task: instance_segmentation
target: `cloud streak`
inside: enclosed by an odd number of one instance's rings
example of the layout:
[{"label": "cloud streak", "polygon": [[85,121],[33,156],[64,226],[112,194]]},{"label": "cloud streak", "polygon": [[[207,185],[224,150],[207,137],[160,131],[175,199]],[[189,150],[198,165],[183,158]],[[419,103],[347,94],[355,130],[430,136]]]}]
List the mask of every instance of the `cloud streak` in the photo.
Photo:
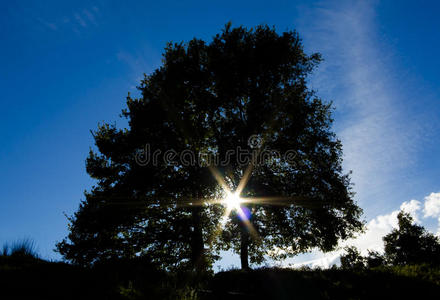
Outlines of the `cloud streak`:
[{"label": "cloud streak", "polygon": [[37,17],[34,19],[46,29],[52,31],[66,30],[70,30],[80,35],[82,31],[87,30],[91,25],[98,26],[98,20],[100,15],[100,11],[98,7],[92,6],[63,16],[53,17],[49,20],[41,17]]},{"label": "cloud streak", "polygon": [[[422,203],[416,199],[401,203],[399,192],[402,185],[407,181],[406,174],[416,161],[416,155],[419,150],[418,142],[422,126],[411,121],[406,114],[405,93],[397,84],[398,79],[393,64],[393,53],[383,41],[375,21],[376,15],[374,2],[362,1],[340,1],[338,2],[322,2],[299,9],[300,20],[299,29],[307,48],[322,53],[325,60],[310,82],[311,86],[325,99],[334,99],[335,111],[335,128],[344,148],[344,170],[353,170],[352,177],[357,200],[360,206],[364,208],[369,221],[366,227],[366,232],[358,237],[341,243],[339,250],[325,254],[316,250],[310,255],[294,258],[288,266],[299,266],[303,265],[327,267],[338,262],[344,246],[351,245],[358,247],[365,256],[368,250],[384,251],[382,237],[397,227],[397,216],[400,209],[409,212],[414,218],[416,222],[421,223],[421,218],[419,214],[422,209]],[[435,217],[440,219],[440,194],[432,194],[424,199],[424,217]]]},{"label": "cloud streak", "polygon": [[[366,1],[353,1],[328,4],[318,4],[312,7],[302,8],[303,22],[299,29],[303,35],[307,46],[322,53],[325,60],[310,83],[324,99],[333,99],[336,107],[336,118],[335,127],[344,147],[344,169],[353,171],[352,179],[355,184],[356,197],[362,207],[366,208],[368,213],[377,211],[379,207],[391,207],[386,196],[392,194],[392,187],[401,181],[405,170],[414,163],[415,142],[417,134],[410,123],[405,120],[400,91],[395,88],[395,77],[391,75],[390,61],[392,61],[391,51],[381,44],[374,21],[375,16],[374,5]],[[315,24],[310,26],[310,20],[320,20]],[[371,199],[375,200],[373,205]]]}]

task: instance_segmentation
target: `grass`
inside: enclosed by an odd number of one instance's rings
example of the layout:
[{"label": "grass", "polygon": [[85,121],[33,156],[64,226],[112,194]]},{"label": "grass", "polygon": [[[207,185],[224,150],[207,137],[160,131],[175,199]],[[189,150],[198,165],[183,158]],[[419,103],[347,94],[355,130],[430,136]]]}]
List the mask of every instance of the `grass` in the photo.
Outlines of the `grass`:
[{"label": "grass", "polygon": [[0,254],[2,255],[0,256],[12,256],[29,257],[38,258],[38,253],[37,253],[34,241],[30,239],[22,239],[24,240],[19,240],[12,243],[12,245],[6,244],[8,243],[3,244],[2,250]]},{"label": "grass", "polygon": [[145,299],[196,299],[196,291],[184,281],[185,274],[171,274],[161,271],[144,259],[114,261],[88,268],[76,266],[61,262],[50,262],[29,254],[34,252],[25,252],[19,248],[7,247],[7,251],[2,251],[0,258],[0,299],[122,299],[126,300]]}]

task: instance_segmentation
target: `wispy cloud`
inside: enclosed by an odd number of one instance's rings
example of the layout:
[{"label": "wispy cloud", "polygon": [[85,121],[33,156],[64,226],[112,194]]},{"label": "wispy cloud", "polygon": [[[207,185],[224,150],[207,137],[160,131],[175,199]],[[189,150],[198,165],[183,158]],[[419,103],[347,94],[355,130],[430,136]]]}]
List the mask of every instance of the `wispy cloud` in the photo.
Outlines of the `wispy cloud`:
[{"label": "wispy cloud", "polygon": [[34,18],[44,29],[52,31],[72,31],[79,35],[86,30],[88,30],[91,25],[95,27],[99,25],[100,9],[96,6],[92,6],[90,7],[84,8],[63,16],[53,16],[44,18],[41,16]]},{"label": "wispy cloud", "polygon": [[76,13],[75,12],[74,17],[75,19],[78,24],[82,27],[87,27],[87,25],[83,18],[80,14]]},{"label": "wispy cloud", "polygon": [[[129,68],[130,72],[131,78],[127,78],[133,83],[134,81],[137,85],[143,78],[143,73],[148,74],[154,70],[160,63],[161,59],[160,53],[158,52],[147,44],[144,43],[143,45],[139,47],[136,51],[130,51],[122,50],[116,53],[116,57],[118,61],[124,65]],[[136,86],[131,84],[130,88],[132,92],[136,92]]]},{"label": "wispy cloud", "polygon": [[35,19],[46,28],[53,31],[57,31],[58,30],[58,26],[54,23],[49,22],[39,17]]},{"label": "wispy cloud", "polygon": [[96,20],[96,18],[92,11],[88,10],[89,9],[84,9],[83,12],[84,16],[87,18],[88,22],[94,25],[97,25]]},{"label": "wispy cloud", "polygon": [[[383,251],[382,237],[397,227],[397,215],[400,209],[410,212],[417,222],[421,222],[420,212],[423,203],[416,200],[402,202],[398,190],[407,180],[405,173],[415,164],[423,125],[411,120],[406,114],[406,101],[405,90],[397,82],[396,68],[393,64],[395,58],[392,51],[381,36],[376,21],[375,3],[366,1],[336,1],[317,4],[300,8],[301,19],[299,29],[307,48],[314,52],[321,52],[325,60],[312,79],[311,84],[323,98],[333,100],[336,107],[335,128],[342,141],[344,149],[344,169],[353,171],[352,178],[355,185],[356,198],[361,206],[367,211],[367,216],[370,220],[367,224],[365,233],[356,238],[341,243],[339,250],[325,254],[316,250],[309,255],[301,256],[292,261],[295,266],[304,265],[325,267],[338,262],[344,246],[353,245],[357,247],[365,254],[370,250]],[[440,197],[430,195],[425,200],[425,216],[440,217],[436,210],[440,205]]]},{"label": "wispy cloud", "polygon": [[[336,129],[344,147],[344,166],[346,170],[353,170],[352,177],[359,202],[366,210],[375,212],[380,207],[387,209],[391,206],[388,196],[397,182],[401,181],[405,169],[414,164],[417,137],[416,126],[405,120],[405,104],[402,100],[402,91],[396,88],[396,81],[391,64],[393,60],[392,52],[382,42],[375,23],[375,5],[367,1],[343,1],[320,4],[302,9],[304,22],[300,29],[306,44],[311,50],[321,52],[325,60],[310,84],[326,99],[333,99],[336,107]],[[318,20],[314,25],[310,25],[310,20]]]}]

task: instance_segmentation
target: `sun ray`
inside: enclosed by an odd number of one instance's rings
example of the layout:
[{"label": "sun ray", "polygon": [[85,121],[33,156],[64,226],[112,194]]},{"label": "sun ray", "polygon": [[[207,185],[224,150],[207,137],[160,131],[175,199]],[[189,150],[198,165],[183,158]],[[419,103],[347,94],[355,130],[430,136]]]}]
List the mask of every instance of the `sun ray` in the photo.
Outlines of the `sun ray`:
[{"label": "sun ray", "polygon": [[231,192],[229,187],[225,181],[223,177],[220,173],[215,167],[211,166],[209,166],[209,169],[220,186],[223,190],[223,191],[227,192]]},{"label": "sun ray", "polygon": [[243,176],[240,181],[236,190],[236,192],[239,196],[240,195],[247,184],[251,176],[253,169],[253,163],[251,162],[246,169]]},{"label": "sun ray", "polygon": [[322,206],[325,202],[314,199],[310,197],[302,196],[268,196],[264,197],[254,197],[242,198],[242,203],[246,203],[263,205],[278,206],[286,206],[295,205],[308,208],[314,208]]},{"label": "sun ray", "polygon": [[242,201],[242,199],[240,197],[238,192],[230,193],[232,192],[227,192],[227,194],[223,201],[223,202],[226,206],[237,210],[240,208],[240,204]]},{"label": "sun ray", "polygon": [[260,235],[259,237],[258,233],[246,215],[240,207],[237,211],[238,215],[239,213],[240,218],[243,223],[247,228],[251,236],[254,240],[260,240]]},{"label": "sun ray", "polygon": [[226,207],[224,213],[220,219],[217,223],[213,233],[209,238],[207,242],[210,248],[211,247],[215,239],[222,231],[226,221],[230,214],[232,210],[231,208],[227,207]]}]

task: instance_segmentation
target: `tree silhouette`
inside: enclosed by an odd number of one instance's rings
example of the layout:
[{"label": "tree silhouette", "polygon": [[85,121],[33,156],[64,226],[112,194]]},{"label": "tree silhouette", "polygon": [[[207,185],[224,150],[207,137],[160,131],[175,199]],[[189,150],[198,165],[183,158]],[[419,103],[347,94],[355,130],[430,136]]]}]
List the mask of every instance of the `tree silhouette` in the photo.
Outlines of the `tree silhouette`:
[{"label": "tree silhouette", "polygon": [[377,251],[368,250],[368,254],[365,258],[366,267],[371,268],[382,266],[385,264],[385,256]]},{"label": "tree silhouette", "polygon": [[385,257],[389,264],[396,265],[401,265],[427,263],[428,264],[439,265],[440,261],[440,243],[439,238],[426,231],[424,227],[414,224],[413,219],[408,213],[401,211],[398,215],[398,222],[399,228],[394,230],[383,238],[385,247]]},{"label": "tree silhouette", "polygon": [[[100,125],[94,136],[98,153],[91,151],[86,164],[88,174],[97,180],[97,185],[90,191],[70,221],[68,238],[58,244],[57,249],[66,259],[83,264],[114,257],[148,256],[166,268],[188,266],[202,270],[211,265],[219,249],[233,249],[240,254],[243,268],[249,268],[249,262],[261,262],[267,252],[277,258],[304,252],[316,246],[325,251],[334,249],[339,239],[346,239],[362,227],[359,217],[362,210],[353,202],[349,176],[342,173],[342,146],[332,131],[331,105],[320,100],[307,87],[306,77],[321,60],[318,54],[306,55],[296,32],[279,33],[265,25],[249,30],[243,27],[233,28],[229,25],[208,44],[196,38],[187,43],[168,44],[163,55],[163,65],[141,81],[139,98],[127,97],[127,107],[122,113],[128,120],[128,129],[120,129],[108,124]],[[231,192],[242,198],[240,207],[225,207],[222,198]],[[215,157],[214,162],[188,163],[188,156],[202,153]],[[162,151],[159,159],[149,156],[145,145]],[[249,160],[243,159],[243,149],[252,150]]]},{"label": "tree silhouette", "polygon": [[364,268],[365,266],[365,261],[366,259],[362,256],[357,248],[353,246],[349,247],[345,247],[344,249],[346,252],[340,257],[341,267],[345,269],[357,269]]}]

